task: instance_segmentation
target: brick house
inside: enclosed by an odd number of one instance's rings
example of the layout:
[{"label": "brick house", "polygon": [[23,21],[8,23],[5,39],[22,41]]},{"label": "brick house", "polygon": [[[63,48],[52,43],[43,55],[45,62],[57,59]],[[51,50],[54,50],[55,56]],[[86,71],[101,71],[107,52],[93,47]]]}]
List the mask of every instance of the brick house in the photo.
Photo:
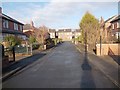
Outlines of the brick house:
[{"label": "brick house", "polygon": [[76,29],[73,31],[70,29],[60,29],[57,31],[57,35],[59,39],[60,38],[64,41],[72,41],[73,38],[76,38],[81,35],[80,29]]},{"label": "brick house", "polygon": [[119,42],[120,40],[120,15],[118,15],[115,19],[111,21],[112,25],[112,36],[115,36]]},{"label": "brick house", "polygon": [[[26,40],[26,36],[23,32],[23,26],[24,24],[6,15],[2,13],[1,14],[1,18],[0,16],[1,23],[0,27],[1,29],[2,35],[1,35],[3,39],[3,43],[4,42],[4,38],[7,36],[12,35],[16,36],[24,40]],[[1,8],[0,7],[0,9],[1,9]]]},{"label": "brick house", "polygon": [[64,41],[71,41],[72,39],[73,34],[71,29],[59,29],[57,33],[58,34],[58,38],[60,38]]}]

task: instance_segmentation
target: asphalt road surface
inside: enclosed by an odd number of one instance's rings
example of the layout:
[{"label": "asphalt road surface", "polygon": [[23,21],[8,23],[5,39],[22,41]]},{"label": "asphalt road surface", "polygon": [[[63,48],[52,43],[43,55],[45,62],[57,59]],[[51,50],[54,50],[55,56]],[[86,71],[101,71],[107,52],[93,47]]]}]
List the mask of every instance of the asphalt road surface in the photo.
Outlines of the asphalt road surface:
[{"label": "asphalt road surface", "polygon": [[15,74],[15,75],[4,82],[3,83],[3,88],[116,88],[116,87],[92,62],[91,64],[87,57],[87,54],[83,54],[83,52],[79,52],[76,48],[75,45],[70,42],[65,42],[63,43],[52,50],[46,55],[43,57],[39,59],[32,64],[27,67],[23,70]]}]

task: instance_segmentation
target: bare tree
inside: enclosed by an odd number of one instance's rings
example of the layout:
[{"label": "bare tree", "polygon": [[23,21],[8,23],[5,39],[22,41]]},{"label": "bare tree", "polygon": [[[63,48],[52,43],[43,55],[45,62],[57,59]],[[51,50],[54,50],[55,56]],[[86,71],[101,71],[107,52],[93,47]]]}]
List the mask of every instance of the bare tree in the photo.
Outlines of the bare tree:
[{"label": "bare tree", "polygon": [[48,38],[49,38],[48,28],[45,26],[41,26],[36,30],[35,31],[35,35],[37,40],[40,44],[44,44],[45,39]]}]

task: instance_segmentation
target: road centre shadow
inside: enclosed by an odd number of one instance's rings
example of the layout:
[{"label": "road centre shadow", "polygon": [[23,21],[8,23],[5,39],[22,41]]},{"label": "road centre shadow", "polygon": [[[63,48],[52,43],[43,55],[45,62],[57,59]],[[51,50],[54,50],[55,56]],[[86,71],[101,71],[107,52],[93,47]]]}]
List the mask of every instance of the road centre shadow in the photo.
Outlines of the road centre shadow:
[{"label": "road centre shadow", "polygon": [[87,51],[87,47],[85,44],[85,51],[83,63],[81,66],[82,70],[83,70],[82,73],[81,81],[80,86],[82,88],[96,88],[96,87],[92,73],[92,68],[90,64],[89,63]]}]

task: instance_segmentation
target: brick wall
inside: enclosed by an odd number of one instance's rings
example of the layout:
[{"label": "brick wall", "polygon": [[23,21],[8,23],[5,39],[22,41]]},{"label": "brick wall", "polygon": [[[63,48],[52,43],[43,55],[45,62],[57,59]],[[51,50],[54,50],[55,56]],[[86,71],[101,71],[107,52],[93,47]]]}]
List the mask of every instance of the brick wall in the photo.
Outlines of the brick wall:
[{"label": "brick wall", "polygon": [[[120,44],[102,44],[101,51],[101,55],[108,55],[108,52],[111,52],[111,54],[118,55],[120,55]],[[97,44],[96,47],[96,54],[99,55],[100,55],[100,44]]]},{"label": "brick wall", "polygon": [[112,51],[114,55],[120,55],[119,50],[120,52],[120,44],[112,44],[110,45],[109,46],[110,50]]},{"label": "brick wall", "polygon": [[14,30],[14,23],[10,21],[9,22],[9,29]]}]

